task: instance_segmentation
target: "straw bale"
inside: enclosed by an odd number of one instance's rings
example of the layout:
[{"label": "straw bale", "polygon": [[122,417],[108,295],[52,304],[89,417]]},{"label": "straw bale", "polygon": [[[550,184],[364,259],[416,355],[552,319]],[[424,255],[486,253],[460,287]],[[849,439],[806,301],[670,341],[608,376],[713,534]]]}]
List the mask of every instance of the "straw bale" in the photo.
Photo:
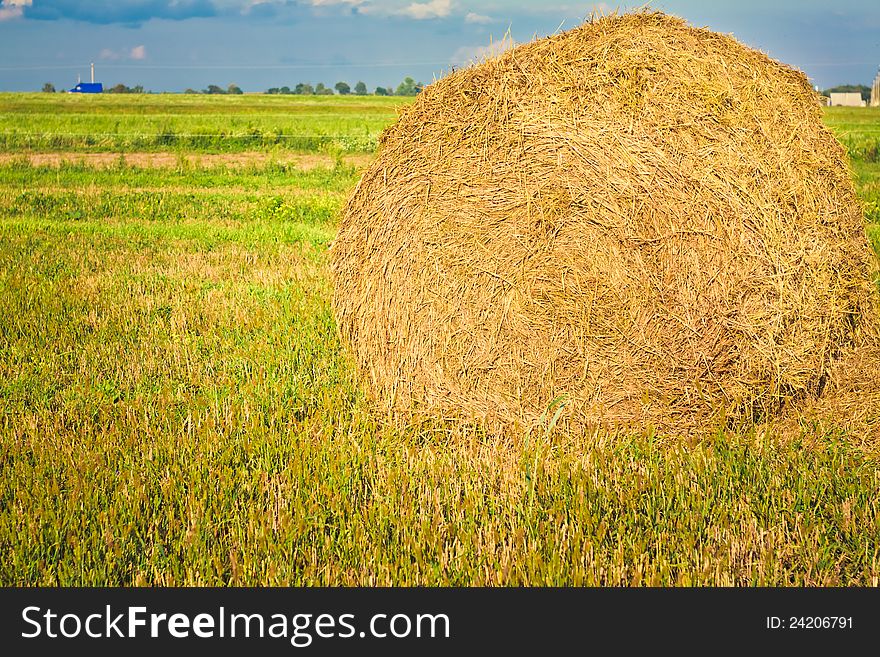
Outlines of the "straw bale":
[{"label": "straw bale", "polygon": [[674,432],[717,422],[738,423],[765,419],[822,393],[834,363],[877,330],[876,259],[867,242],[860,203],[855,196],[845,152],[822,123],[820,104],[805,75],[725,36],[655,11],[594,18],[575,29],[523,45],[431,83],[381,137],[378,155],[350,197],[331,254],[336,322],[372,402],[392,421],[402,425],[426,418],[462,420],[492,427],[530,426],[561,411],[558,420],[575,426],[649,424]]}]

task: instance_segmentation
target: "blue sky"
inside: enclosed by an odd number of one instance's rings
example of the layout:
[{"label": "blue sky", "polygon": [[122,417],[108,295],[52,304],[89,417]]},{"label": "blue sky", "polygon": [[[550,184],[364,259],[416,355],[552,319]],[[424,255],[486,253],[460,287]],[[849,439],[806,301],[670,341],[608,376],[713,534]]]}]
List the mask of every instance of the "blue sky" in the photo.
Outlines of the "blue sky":
[{"label": "blue sky", "polygon": [[[597,6],[605,11],[643,5],[643,1],[626,4],[512,0],[503,2],[492,0],[0,0],[0,90],[37,90],[48,80],[60,88],[73,86],[79,73],[86,81],[89,61],[96,62],[97,79],[109,85],[120,82],[162,92],[236,83],[248,92],[305,82],[365,81],[369,87],[396,85],[406,74],[427,83],[454,65],[463,65],[508,34],[518,43],[576,25]],[[805,0],[744,0],[717,2],[694,0],[656,0],[650,5],[720,32],[731,33],[744,42],[805,71],[822,88],[841,83],[871,83],[880,64],[880,0],[843,0],[836,2]]]}]

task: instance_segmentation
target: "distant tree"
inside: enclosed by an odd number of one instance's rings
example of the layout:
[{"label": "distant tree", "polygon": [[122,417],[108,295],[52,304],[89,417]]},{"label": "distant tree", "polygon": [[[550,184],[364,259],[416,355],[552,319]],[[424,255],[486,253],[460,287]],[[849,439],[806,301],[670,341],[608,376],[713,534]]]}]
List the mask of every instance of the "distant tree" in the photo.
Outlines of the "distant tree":
[{"label": "distant tree", "polygon": [[[105,90],[106,93],[127,94],[141,94],[146,92],[141,84],[131,88],[127,87],[125,84],[119,83]],[[197,93],[189,89],[188,92]]]},{"label": "distant tree", "polygon": [[284,86],[280,88],[279,93],[284,94],[292,94],[291,90],[288,86]]},{"label": "distant tree", "polygon": [[50,82],[46,82],[43,86],[42,88],[42,92],[47,93],[55,93],[56,89],[54,85]]},{"label": "distant tree", "polygon": [[187,88],[184,92],[184,94],[199,94],[200,92],[196,90],[191,88]]},{"label": "distant tree", "polygon": [[396,95],[401,96],[415,96],[421,91],[422,83],[417,83],[410,77],[406,77],[402,83],[396,88]]},{"label": "distant tree", "polygon": [[327,88],[321,81],[315,87],[314,93],[317,95],[331,95],[334,93],[332,88]]},{"label": "distant tree", "polygon": [[368,92],[367,88],[364,82],[360,81],[355,84],[354,90],[355,95],[366,95]]},{"label": "distant tree", "polygon": [[377,87],[375,91],[375,95],[380,96],[388,96],[390,95],[388,89],[384,88],[386,87]]},{"label": "distant tree", "polygon": [[871,87],[864,85],[856,85],[848,84],[846,85],[839,85],[823,91],[822,95],[827,96],[831,93],[848,93],[859,92],[863,101],[870,101],[871,93]]},{"label": "distant tree", "polygon": [[340,81],[335,84],[335,88],[337,92],[341,95],[349,95],[351,92],[351,88],[346,82]]},{"label": "distant tree", "polygon": [[217,85],[212,84],[207,87],[202,93],[215,95],[216,94],[224,94],[227,92],[223,88]]},{"label": "distant tree", "polygon": [[239,95],[243,94],[243,93],[242,89],[235,84],[230,84],[227,89],[227,93],[230,94],[235,95]]},{"label": "distant tree", "polygon": [[264,93],[268,94],[273,95],[281,93],[280,89],[276,87],[272,87],[274,88],[270,88]]},{"label": "distant tree", "polygon": [[304,95],[311,95],[315,93],[313,87],[308,83],[298,83],[295,87],[294,92],[295,94]]}]

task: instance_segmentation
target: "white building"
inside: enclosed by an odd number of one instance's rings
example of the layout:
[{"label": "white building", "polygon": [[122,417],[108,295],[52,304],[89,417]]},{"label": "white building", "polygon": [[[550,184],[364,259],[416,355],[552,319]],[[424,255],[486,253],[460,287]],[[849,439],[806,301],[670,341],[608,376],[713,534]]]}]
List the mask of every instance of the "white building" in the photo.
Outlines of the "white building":
[{"label": "white building", "polygon": [[862,107],[866,106],[865,100],[863,101],[859,92],[832,92],[830,95],[829,106],[837,106]]}]

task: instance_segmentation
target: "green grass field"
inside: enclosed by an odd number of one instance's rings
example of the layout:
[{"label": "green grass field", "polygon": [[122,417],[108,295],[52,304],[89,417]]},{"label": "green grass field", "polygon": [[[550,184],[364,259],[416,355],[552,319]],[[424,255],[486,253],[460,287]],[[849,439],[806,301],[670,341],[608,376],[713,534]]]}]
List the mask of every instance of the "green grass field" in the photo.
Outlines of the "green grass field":
[{"label": "green grass field", "polygon": [[231,152],[256,149],[273,149],[309,151],[336,149],[346,152],[374,151],[379,133],[396,115],[397,108],[410,101],[397,97],[272,96],[252,95],[231,96],[124,94],[81,95],[75,94],[0,94],[0,152],[35,150],[120,151],[195,150],[205,152]]},{"label": "green grass field", "polygon": [[[0,585],[520,584],[880,585],[880,453],[853,445],[844,432],[805,427],[800,439],[756,431],[740,434],[710,433],[684,442],[653,435],[566,435],[547,427],[515,439],[426,430],[399,432],[382,427],[368,414],[336,336],[326,255],[345,196],[358,180],[356,153],[373,149],[380,129],[392,121],[401,99],[163,96],[0,95],[0,472]],[[850,147],[871,235],[880,251],[880,163],[869,155],[880,139],[878,110],[828,110],[828,122]],[[168,151],[171,159],[160,166],[137,164],[143,151]],[[240,153],[239,160],[197,160],[203,153]],[[110,153],[104,161],[77,161],[81,153]],[[38,151],[57,159],[53,165],[33,163]]]}]

